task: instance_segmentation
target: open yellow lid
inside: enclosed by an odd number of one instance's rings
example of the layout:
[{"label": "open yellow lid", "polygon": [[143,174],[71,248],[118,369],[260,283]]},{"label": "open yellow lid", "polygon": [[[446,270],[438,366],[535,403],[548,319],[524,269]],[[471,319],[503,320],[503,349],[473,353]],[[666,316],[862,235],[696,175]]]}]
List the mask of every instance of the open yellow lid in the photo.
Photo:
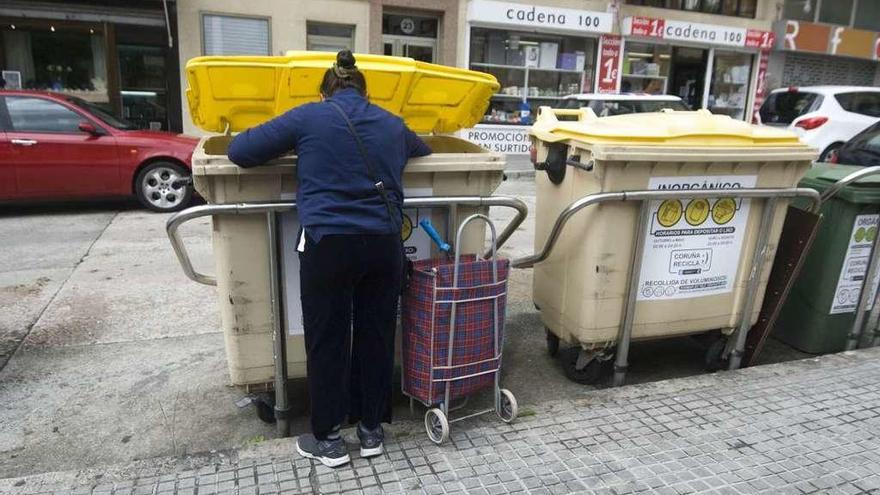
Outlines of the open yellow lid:
[{"label": "open yellow lid", "polygon": [[590,144],[607,144],[641,146],[645,145],[675,147],[791,147],[806,148],[792,132],[765,126],[754,125],[723,115],[713,114],[706,110],[688,111],[677,111],[665,110],[654,113],[643,113],[604,117],[599,117],[589,108],[566,110],[542,107],[530,133],[543,141],[552,142],[572,140]]},{"label": "open yellow lid", "polygon": [[[325,72],[335,61],[336,53],[291,51],[284,56],[255,56],[199,57],[190,60],[185,68],[188,84],[186,92],[190,114],[195,125],[210,132],[241,131],[266,121],[304,103],[320,101],[319,86]],[[475,125],[484,115],[490,98],[500,87],[494,76],[479,72],[416,61],[410,58],[356,54],[357,66],[364,73],[369,98],[371,102],[403,118],[408,126],[417,133],[447,133]]]}]

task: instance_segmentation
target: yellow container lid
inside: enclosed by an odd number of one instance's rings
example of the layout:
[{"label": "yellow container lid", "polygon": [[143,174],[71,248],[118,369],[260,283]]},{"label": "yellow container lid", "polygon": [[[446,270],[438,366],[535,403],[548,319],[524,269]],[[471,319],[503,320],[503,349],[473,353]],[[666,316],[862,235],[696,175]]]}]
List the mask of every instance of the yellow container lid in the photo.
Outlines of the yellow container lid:
[{"label": "yellow container lid", "polygon": [[571,140],[589,144],[644,146],[685,147],[734,147],[793,147],[804,148],[797,135],[792,132],[765,126],[754,125],[723,115],[713,114],[706,110],[688,111],[665,110],[654,113],[643,113],[604,117],[599,117],[589,108],[570,110],[541,107],[539,114],[530,131],[532,135],[543,141],[556,142]]},{"label": "yellow container lid", "polygon": [[[319,86],[325,72],[335,61],[336,53],[291,51],[284,56],[255,56],[199,57],[189,60],[185,69],[188,85],[186,92],[190,114],[195,125],[210,132],[241,131],[264,122],[294,107],[310,102],[320,101]],[[421,62],[409,58],[362,54],[356,54],[358,68],[364,73],[369,98],[371,102],[403,118],[409,127],[417,133],[447,133],[475,125],[484,115],[490,98],[500,87],[494,76],[485,73]]]}]

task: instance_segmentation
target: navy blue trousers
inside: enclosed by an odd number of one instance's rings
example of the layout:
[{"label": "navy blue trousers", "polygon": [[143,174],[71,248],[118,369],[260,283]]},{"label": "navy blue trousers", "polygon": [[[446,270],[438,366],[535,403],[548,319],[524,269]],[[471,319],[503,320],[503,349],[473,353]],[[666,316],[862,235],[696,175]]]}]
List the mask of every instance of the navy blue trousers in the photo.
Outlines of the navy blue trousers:
[{"label": "navy blue trousers", "polygon": [[311,401],[311,428],[316,437],[321,440],[345,422],[360,421],[367,428],[374,428],[382,422],[390,422],[394,357],[394,348],[398,301],[403,275],[403,247],[399,234],[377,235],[347,234],[343,235],[324,235],[317,244],[307,237],[304,251],[300,253],[300,279],[309,392]]}]

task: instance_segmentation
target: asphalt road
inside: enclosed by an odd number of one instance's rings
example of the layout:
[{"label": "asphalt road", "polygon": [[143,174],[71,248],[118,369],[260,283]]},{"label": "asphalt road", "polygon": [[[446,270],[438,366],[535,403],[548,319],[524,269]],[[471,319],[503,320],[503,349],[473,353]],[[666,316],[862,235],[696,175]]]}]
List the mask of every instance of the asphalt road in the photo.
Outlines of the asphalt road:
[{"label": "asphalt road", "polygon": [[[36,207],[4,207],[0,212],[0,392],[0,478],[170,456],[217,452],[274,437],[275,429],[258,421],[252,408],[240,410],[234,404],[245,392],[229,386],[215,288],[193,283],[183,275],[163,230],[167,216],[144,211],[129,202],[55,204]],[[553,399],[586,397],[594,389],[565,380],[558,362],[546,354],[543,327],[531,301],[531,270],[513,270],[510,280],[505,349],[505,386],[515,392],[523,411]],[[689,338],[633,344],[628,383],[639,383],[702,373],[704,346]],[[197,266],[205,272],[213,272],[210,220],[192,222],[183,234]],[[501,253],[513,257],[531,253],[535,219],[530,216]],[[516,196],[534,207],[534,184],[529,178],[505,182],[497,193]],[[422,412],[411,417],[405,399],[398,400],[396,428],[418,430]],[[804,356],[772,341],[761,358],[765,362],[788,360]],[[300,413],[293,422],[294,435],[307,427],[305,398],[299,392],[294,399]],[[508,218],[509,212],[492,213],[499,222]]]}]

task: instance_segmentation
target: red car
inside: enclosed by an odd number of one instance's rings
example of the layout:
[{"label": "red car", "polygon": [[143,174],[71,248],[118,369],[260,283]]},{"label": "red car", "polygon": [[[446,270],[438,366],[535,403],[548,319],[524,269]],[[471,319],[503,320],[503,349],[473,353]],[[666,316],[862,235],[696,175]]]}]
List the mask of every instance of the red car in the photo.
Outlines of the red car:
[{"label": "red car", "polygon": [[173,133],[139,130],[101,108],[78,98],[56,93],[34,91],[0,90],[0,200],[91,198],[135,195],[142,204],[152,210],[166,212],[181,209],[189,203],[193,193],[190,178],[191,158],[198,139]]}]

